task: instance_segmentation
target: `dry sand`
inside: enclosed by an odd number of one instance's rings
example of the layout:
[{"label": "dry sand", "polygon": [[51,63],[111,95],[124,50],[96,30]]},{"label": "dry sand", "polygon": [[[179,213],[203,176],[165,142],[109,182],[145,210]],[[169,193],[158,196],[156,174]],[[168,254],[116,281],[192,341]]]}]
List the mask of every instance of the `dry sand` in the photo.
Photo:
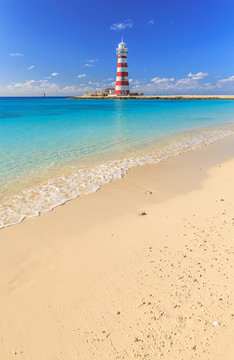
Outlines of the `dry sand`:
[{"label": "dry sand", "polygon": [[[233,260],[234,186],[234,137],[231,136],[205,148],[193,151],[155,165],[142,166],[134,169],[122,179],[105,185],[95,194],[81,197],[37,218],[31,218],[18,225],[0,231],[0,360],[17,359],[32,360],[145,359],[150,360],[161,359],[186,360],[191,359],[230,360],[234,358]],[[144,211],[148,215],[138,215]]]}]

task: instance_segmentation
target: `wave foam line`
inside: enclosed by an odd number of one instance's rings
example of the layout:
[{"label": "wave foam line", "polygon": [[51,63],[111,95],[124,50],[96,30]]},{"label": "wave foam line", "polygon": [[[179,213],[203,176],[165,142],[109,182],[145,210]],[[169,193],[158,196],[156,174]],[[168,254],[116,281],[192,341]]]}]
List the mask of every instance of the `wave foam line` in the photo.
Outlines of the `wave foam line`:
[{"label": "wave foam line", "polygon": [[62,176],[56,179],[52,179],[38,187],[23,191],[21,195],[16,195],[10,200],[0,205],[0,229],[9,226],[22,222],[27,217],[39,216],[41,212],[50,211],[60,205],[81,195],[93,193],[99,190],[102,185],[116,179],[120,179],[132,168],[140,165],[144,165],[148,163],[156,163],[190,150],[196,149],[212,143],[234,133],[231,131],[213,131],[190,137],[180,142],[171,145],[160,150],[155,153],[151,153],[141,157],[135,158],[128,158],[121,160],[115,160],[108,164],[103,164],[90,169],[81,169],[69,176]]}]

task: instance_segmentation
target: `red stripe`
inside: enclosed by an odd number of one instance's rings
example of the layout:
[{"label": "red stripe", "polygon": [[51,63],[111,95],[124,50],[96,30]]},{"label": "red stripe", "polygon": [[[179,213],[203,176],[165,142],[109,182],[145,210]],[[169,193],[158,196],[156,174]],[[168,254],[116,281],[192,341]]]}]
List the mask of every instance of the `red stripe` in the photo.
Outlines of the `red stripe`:
[{"label": "red stripe", "polygon": [[117,70],[117,76],[128,76],[128,72],[118,72]]},{"label": "red stripe", "polygon": [[118,56],[119,60],[121,58],[128,58],[125,56]]},{"label": "red stripe", "polygon": [[129,91],[129,90],[115,90],[115,94],[118,95],[123,95],[131,93]]},{"label": "red stripe", "polygon": [[127,67],[127,63],[119,63],[118,62],[117,67]]},{"label": "red stripe", "polygon": [[127,81],[116,81],[116,86],[119,85],[129,85],[129,82]]}]

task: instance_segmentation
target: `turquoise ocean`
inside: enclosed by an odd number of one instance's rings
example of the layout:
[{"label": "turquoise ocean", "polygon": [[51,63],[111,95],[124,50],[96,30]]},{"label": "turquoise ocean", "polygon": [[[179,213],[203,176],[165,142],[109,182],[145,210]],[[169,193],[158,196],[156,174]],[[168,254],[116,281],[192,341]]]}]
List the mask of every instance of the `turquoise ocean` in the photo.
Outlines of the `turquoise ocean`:
[{"label": "turquoise ocean", "polygon": [[101,185],[116,178],[121,178],[132,167],[149,163],[155,163],[185,151],[204,146],[232,133],[234,129],[234,101],[228,100],[132,100],[79,100],[60,98],[0,98],[0,228],[20,222],[26,217],[36,216],[80,195],[97,191]]}]

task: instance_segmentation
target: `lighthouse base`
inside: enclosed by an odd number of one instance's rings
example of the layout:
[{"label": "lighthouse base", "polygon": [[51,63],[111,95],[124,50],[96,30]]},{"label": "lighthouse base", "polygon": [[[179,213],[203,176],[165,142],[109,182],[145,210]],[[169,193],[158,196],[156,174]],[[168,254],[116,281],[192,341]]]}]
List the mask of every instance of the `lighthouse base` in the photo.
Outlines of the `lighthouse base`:
[{"label": "lighthouse base", "polygon": [[123,96],[131,94],[130,93],[130,91],[128,90],[115,90],[115,94],[120,96],[123,95]]}]

